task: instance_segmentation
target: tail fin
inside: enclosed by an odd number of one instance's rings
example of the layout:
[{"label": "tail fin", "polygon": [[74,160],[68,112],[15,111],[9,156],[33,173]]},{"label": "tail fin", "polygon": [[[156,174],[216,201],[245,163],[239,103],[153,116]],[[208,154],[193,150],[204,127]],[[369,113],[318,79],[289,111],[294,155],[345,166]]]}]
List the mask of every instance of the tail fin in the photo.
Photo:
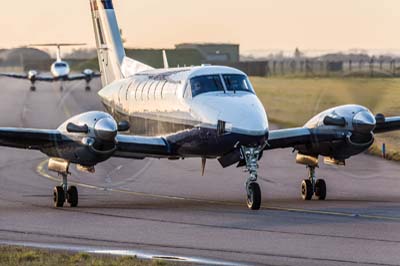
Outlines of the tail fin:
[{"label": "tail fin", "polygon": [[115,12],[113,6],[112,0],[90,0],[93,22],[96,39],[96,43],[103,87],[115,81],[144,70],[152,68],[132,59],[126,57],[120,32]]}]

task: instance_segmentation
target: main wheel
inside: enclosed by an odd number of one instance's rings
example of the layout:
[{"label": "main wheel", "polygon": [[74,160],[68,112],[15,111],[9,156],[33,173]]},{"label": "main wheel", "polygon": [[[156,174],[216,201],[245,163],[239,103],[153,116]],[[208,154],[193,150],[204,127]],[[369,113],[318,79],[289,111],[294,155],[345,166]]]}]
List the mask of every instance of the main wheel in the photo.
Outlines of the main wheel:
[{"label": "main wheel", "polygon": [[90,91],[91,89],[91,87],[90,86],[86,86],[85,89],[85,91]]},{"label": "main wheel", "polygon": [[313,195],[313,191],[312,184],[310,180],[303,180],[301,186],[301,191],[302,199],[305,200],[311,200],[311,199]]},{"label": "main wheel", "polygon": [[317,179],[315,185],[315,194],[319,200],[325,200],[326,198],[326,184],[324,180],[322,179]]},{"label": "main wheel", "polygon": [[31,86],[30,89],[31,91],[35,91],[36,89],[36,87],[35,86]]},{"label": "main wheel", "polygon": [[55,186],[53,190],[53,196],[54,206],[57,207],[63,207],[65,200],[65,194],[63,188],[60,186]]},{"label": "main wheel", "polygon": [[254,210],[259,210],[261,205],[261,191],[259,186],[258,183],[252,182],[248,185],[247,191],[248,195],[247,196],[247,204],[249,209]]},{"label": "main wheel", "polygon": [[77,207],[78,203],[78,191],[76,187],[74,186],[70,186],[67,191],[67,202],[69,203],[71,207]]}]

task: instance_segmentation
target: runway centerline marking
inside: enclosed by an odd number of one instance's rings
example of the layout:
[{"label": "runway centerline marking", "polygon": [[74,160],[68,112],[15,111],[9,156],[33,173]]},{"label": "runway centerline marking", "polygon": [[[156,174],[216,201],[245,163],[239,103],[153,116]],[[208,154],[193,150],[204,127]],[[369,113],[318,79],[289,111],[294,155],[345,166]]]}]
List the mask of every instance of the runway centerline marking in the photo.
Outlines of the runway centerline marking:
[{"label": "runway centerline marking", "polygon": [[[177,196],[173,196],[150,193],[138,192],[121,189],[111,189],[107,188],[83,183],[79,182],[71,181],[71,183],[81,187],[102,191],[106,191],[138,196],[154,198],[175,200],[199,202],[203,203],[243,207],[244,204],[226,201],[206,200],[207,199],[190,198]],[[370,219],[392,221],[400,222],[400,217],[383,216],[379,215],[373,215],[354,213],[341,212],[318,210],[314,210],[298,208],[293,208],[274,206],[265,206],[260,209],[267,210],[290,212],[306,214],[323,215],[335,216],[349,218],[357,218]],[[57,182],[61,182],[61,178],[58,178],[51,175],[46,171],[45,166],[49,159],[47,159],[38,164],[36,171],[39,175],[50,180]]]}]

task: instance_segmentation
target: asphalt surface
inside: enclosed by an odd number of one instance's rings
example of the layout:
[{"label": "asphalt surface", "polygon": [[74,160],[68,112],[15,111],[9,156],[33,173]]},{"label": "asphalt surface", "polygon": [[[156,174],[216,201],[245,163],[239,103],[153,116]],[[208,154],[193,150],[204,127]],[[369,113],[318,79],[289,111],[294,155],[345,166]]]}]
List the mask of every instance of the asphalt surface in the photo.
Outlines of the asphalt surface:
[{"label": "asphalt surface", "polygon": [[[70,182],[79,184],[79,208],[54,209],[52,199],[52,188],[59,183],[55,174],[46,171],[46,157],[39,152],[0,148],[0,243],[23,243],[33,245],[76,247],[96,247],[104,249],[138,250],[152,254],[164,254],[180,257],[197,257],[213,261],[201,261],[205,264],[221,262],[257,265],[400,265],[400,164],[365,155],[361,155],[348,161],[346,167],[321,166],[317,171],[318,177],[324,177],[328,186],[328,199],[323,202],[316,201],[304,202],[300,199],[300,182],[307,174],[305,167],[295,164],[294,156],[289,149],[266,152],[260,164],[260,183],[263,194],[263,208],[259,211],[249,211],[245,205],[245,192],[244,185],[246,174],[240,169],[234,168],[222,169],[216,161],[208,161],[205,176],[201,176],[200,159],[177,161],[112,159],[98,166],[94,175],[73,171]],[[69,82],[61,93],[57,84],[38,83],[36,92],[29,92],[29,82],[2,78],[0,82],[0,126],[44,128],[55,128],[70,116],[86,111],[103,109],[96,95],[97,81],[91,92],[85,92],[83,82]]]}]

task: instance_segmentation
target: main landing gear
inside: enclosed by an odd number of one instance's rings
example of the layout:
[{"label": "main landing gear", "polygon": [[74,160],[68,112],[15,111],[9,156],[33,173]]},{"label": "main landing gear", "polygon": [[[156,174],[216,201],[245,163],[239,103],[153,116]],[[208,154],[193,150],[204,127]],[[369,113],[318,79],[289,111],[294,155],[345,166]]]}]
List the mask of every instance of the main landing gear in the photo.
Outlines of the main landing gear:
[{"label": "main landing gear", "polygon": [[314,194],[319,200],[325,200],[327,192],[326,188],[326,184],[324,180],[322,179],[316,179],[315,170],[316,166],[307,166],[307,167],[309,171],[309,179],[306,179],[302,181],[301,186],[301,193],[303,200],[311,200]]},{"label": "main landing gear", "polygon": [[50,158],[48,165],[48,169],[57,173],[62,176],[62,181],[61,185],[54,187],[53,192],[53,199],[55,207],[63,207],[65,202],[69,203],[70,207],[78,207],[78,191],[76,186],[68,186],[69,165],[69,162],[62,159],[56,158]]},{"label": "main landing gear", "polygon": [[68,188],[67,178],[67,174],[62,174],[63,180],[62,185],[54,187],[53,192],[53,196],[54,206],[57,207],[63,207],[65,202],[68,202],[71,207],[77,207],[78,205],[78,191],[76,186],[69,186]]},{"label": "main landing gear", "polygon": [[254,210],[259,210],[261,206],[261,190],[259,185],[257,182],[258,175],[257,171],[259,166],[258,165],[258,161],[260,157],[260,152],[262,149],[254,147],[242,147],[241,151],[245,161],[246,165],[246,170],[250,175],[247,180],[245,184],[247,193],[247,204],[249,209]]}]

